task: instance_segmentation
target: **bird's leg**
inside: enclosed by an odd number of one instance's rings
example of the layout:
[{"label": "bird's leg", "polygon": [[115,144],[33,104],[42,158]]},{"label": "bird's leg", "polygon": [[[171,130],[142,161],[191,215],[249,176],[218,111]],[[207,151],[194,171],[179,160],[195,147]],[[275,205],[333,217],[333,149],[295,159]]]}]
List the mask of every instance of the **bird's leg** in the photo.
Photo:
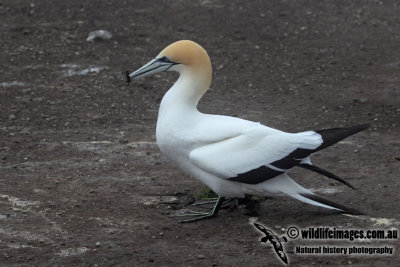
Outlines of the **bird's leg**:
[{"label": "bird's leg", "polygon": [[182,223],[185,223],[197,221],[214,217],[217,213],[223,203],[225,199],[224,197],[219,197],[215,203],[215,204],[210,212],[202,212],[190,211],[186,213],[173,215],[171,217]]},{"label": "bird's leg", "polygon": [[224,201],[224,202],[221,207],[224,208],[226,208],[228,212],[231,212],[232,211],[239,206],[240,202],[240,199],[236,198],[232,199],[231,199]]},{"label": "bird's leg", "polygon": [[219,198],[203,198],[198,200],[197,200],[192,204],[190,205],[192,206],[205,209],[212,209],[215,205]]},{"label": "bird's leg", "polygon": [[[203,209],[211,209],[214,207],[217,202],[219,198],[203,198],[198,200],[197,200],[190,206],[192,206]],[[239,206],[240,202],[240,199],[234,198],[232,199],[225,199],[221,205],[220,208],[222,209],[226,209],[229,211],[230,211]]]}]

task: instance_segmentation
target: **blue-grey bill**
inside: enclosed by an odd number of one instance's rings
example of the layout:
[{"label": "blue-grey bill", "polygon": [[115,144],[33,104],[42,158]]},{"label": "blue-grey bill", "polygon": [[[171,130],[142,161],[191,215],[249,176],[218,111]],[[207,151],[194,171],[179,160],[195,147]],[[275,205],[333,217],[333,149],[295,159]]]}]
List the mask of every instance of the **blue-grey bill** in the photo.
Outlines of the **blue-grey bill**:
[{"label": "blue-grey bill", "polygon": [[162,62],[157,59],[154,59],[149,62],[137,70],[128,75],[127,74],[127,78],[128,84],[131,80],[135,80],[141,78],[160,72],[168,70],[174,63],[166,62]]}]

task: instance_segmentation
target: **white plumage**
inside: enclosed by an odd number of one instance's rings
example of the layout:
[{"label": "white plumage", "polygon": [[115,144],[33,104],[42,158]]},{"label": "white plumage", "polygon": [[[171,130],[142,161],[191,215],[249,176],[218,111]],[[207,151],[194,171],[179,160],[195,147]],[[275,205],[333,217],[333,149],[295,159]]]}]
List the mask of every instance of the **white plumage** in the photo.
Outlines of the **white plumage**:
[{"label": "white plumage", "polygon": [[[211,82],[211,63],[205,50],[197,44],[191,41],[178,41],[165,48],[157,57],[136,71],[127,76],[128,80],[144,77],[157,72],[169,70],[180,72],[179,78],[163,97],[160,106],[156,131],[157,143],[162,153],[166,155],[183,170],[190,175],[206,184],[222,198],[242,198],[247,194],[268,195],[266,196],[287,195],[304,202],[322,207],[355,213],[355,211],[319,197],[294,182],[286,173],[292,168],[298,166],[318,172],[351,186],[340,178],[329,172],[312,165],[309,157],[311,153],[333,144],[348,136],[367,128],[367,125],[318,131],[309,131],[291,134],[281,131],[253,122],[233,117],[205,114],[197,110],[198,101],[207,90]],[[200,216],[193,213],[194,219],[212,216],[219,207],[216,206],[209,216]]]}]

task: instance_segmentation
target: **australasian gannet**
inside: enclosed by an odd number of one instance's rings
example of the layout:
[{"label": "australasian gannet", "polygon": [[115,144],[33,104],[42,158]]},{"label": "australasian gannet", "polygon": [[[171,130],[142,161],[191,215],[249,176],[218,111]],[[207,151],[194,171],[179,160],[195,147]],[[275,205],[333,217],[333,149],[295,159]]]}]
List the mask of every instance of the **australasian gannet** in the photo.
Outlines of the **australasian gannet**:
[{"label": "australasian gannet", "polygon": [[314,171],[339,181],[351,187],[351,185],[335,175],[312,164],[308,155],[334,144],[347,137],[368,128],[368,124],[359,125],[347,128],[337,128],[315,131],[308,131],[296,133],[288,133],[265,126],[259,123],[228,116],[205,114],[198,111],[197,104],[211,84],[212,70],[210,59],[205,49],[195,42],[187,40],[182,40],[171,44],[163,50],[152,60],[131,74],[127,73],[127,82],[163,71],[175,71],[180,74],[178,79],[163,97],[160,105],[156,130],[156,138],[159,149],[185,172],[205,184],[218,194],[219,198],[215,200],[215,204],[211,212],[191,212],[177,219],[182,222],[188,222],[215,216],[225,199],[238,198],[243,198],[245,194],[271,196],[279,196],[286,195],[307,203],[326,208],[338,210],[346,213],[361,214],[359,211],[345,207],[323,198],[302,187],[290,178],[287,173],[291,169],[297,166]]}]

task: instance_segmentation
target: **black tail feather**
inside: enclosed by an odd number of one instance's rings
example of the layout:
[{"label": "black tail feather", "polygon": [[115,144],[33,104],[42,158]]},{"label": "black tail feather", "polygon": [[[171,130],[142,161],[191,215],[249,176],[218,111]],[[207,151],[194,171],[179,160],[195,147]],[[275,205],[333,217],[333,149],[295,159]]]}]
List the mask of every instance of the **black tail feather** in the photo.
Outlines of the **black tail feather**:
[{"label": "black tail feather", "polygon": [[305,163],[301,163],[297,165],[299,167],[316,172],[325,176],[333,179],[342,183],[355,190],[355,187],[348,182],[341,178],[330,172],[320,168],[314,165],[309,164]]},{"label": "black tail feather", "polygon": [[336,203],[327,199],[325,199],[317,195],[313,194],[304,193],[300,193],[300,195],[304,197],[322,204],[341,210],[343,213],[355,215],[364,215],[364,213],[355,209],[345,207],[345,206]]},{"label": "black tail feather", "polygon": [[316,131],[316,132],[322,136],[323,142],[314,152],[322,149],[332,145],[344,139],[349,136],[353,135],[368,128],[370,124],[360,124],[362,125],[358,125],[346,128],[337,128],[327,129]]}]

